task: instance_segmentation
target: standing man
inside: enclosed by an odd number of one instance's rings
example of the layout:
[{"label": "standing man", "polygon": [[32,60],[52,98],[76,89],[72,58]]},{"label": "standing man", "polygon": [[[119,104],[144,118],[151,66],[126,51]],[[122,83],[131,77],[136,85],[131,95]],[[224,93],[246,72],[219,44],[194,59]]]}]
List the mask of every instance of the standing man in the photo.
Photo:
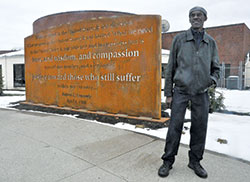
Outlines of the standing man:
[{"label": "standing man", "polygon": [[190,141],[189,162],[188,167],[192,169],[199,177],[206,178],[207,174],[206,170],[201,166],[200,161],[202,160],[205,147],[205,143],[209,108],[209,99],[207,91],[210,86],[216,86],[220,71],[217,47],[215,40],[205,32],[203,27],[204,23],[207,19],[207,11],[201,7],[194,7],[189,12],[189,21],[191,24],[191,29],[179,34],[174,38],[170,52],[169,62],[166,70],[165,91],[167,105],[171,103],[171,119],[168,130],[165,146],[165,152],[162,157],[163,163],[158,172],[159,176],[164,177],[168,176],[170,170],[175,160],[175,155],[177,155],[179,145],[182,131],[185,114],[188,103],[191,102],[191,116]]}]

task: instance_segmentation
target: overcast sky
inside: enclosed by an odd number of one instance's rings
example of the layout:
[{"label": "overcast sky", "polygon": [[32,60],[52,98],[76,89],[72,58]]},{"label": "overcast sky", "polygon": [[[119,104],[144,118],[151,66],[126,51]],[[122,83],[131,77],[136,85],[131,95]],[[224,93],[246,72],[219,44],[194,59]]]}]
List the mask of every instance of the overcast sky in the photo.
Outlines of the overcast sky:
[{"label": "overcast sky", "polygon": [[24,47],[24,38],[32,34],[32,23],[39,18],[48,15],[61,12],[85,10],[106,10],[128,12],[138,14],[152,14],[161,15],[163,20],[164,19],[168,20],[170,24],[170,28],[169,32],[188,29],[190,26],[188,19],[188,12],[192,7],[197,5],[202,6],[208,11],[208,19],[204,26],[207,27],[217,26],[240,23],[245,23],[250,29],[250,4],[249,0],[173,0],[1,0],[0,7],[0,50],[12,49]]}]

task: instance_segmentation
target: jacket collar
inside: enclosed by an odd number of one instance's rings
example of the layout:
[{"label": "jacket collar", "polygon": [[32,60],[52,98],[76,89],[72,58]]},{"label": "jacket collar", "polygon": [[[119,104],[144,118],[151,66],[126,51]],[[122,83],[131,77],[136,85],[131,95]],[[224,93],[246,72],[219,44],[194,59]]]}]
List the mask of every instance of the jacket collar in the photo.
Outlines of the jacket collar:
[{"label": "jacket collar", "polygon": [[[194,40],[194,39],[191,28],[187,30],[186,33],[186,41],[189,41]],[[207,43],[209,43],[208,35],[204,29],[204,33],[203,40],[204,41]]]}]

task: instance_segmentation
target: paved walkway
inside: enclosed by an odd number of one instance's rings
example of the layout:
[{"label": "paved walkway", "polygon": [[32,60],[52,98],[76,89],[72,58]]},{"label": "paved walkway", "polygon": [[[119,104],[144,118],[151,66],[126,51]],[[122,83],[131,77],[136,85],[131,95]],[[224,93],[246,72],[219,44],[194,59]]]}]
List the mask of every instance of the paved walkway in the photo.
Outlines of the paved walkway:
[{"label": "paved walkway", "polygon": [[185,146],[181,145],[177,159],[174,167],[167,178],[160,178],[157,174],[158,169],[162,162],[160,158],[162,154],[164,145],[164,141],[156,138],[91,122],[86,120],[41,113],[0,109],[0,182],[93,182],[97,181],[104,182],[154,182],[158,181],[179,182],[194,182],[198,181],[225,182],[241,182],[250,181],[250,165],[241,161],[206,151],[204,156],[203,165],[208,171],[209,176],[206,180],[198,178],[187,166],[188,161],[187,154],[189,149]]}]

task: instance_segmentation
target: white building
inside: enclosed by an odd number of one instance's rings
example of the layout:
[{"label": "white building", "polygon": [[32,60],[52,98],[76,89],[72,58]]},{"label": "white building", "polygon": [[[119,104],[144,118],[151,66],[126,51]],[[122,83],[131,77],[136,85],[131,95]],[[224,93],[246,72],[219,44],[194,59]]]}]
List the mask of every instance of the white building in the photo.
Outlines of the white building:
[{"label": "white building", "polygon": [[245,66],[245,88],[248,88],[249,90],[250,86],[250,52],[249,54],[248,52],[246,61]]},{"label": "white building", "polygon": [[168,62],[170,51],[165,49],[162,49],[162,64],[167,64]]},{"label": "white building", "polygon": [[[162,84],[161,88],[164,89],[165,85],[165,72],[167,65],[169,57],[170,51],[165,49],[162,49],[162,77],[161,82],[162,80]],[[163,98],[163,95],[162,96]]]},{"label": "white building", "polygon": [[19,89],[24,90],[25,88],[25,81],[24,60],[24,50],[21,50],[13,52],[0,55],[0,69],[2,70],[3,82],[4,86],[3,89]]}]

